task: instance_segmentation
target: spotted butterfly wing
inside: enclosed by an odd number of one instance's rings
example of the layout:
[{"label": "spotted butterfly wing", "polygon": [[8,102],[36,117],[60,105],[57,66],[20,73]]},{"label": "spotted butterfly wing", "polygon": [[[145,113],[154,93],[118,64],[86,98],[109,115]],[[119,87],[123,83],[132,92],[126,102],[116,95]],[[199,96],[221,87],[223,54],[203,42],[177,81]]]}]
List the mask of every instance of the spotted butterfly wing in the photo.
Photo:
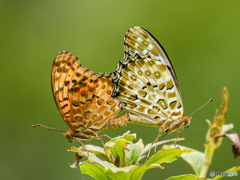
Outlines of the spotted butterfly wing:
[{"label": "spotted butterfly wing", "polygon": [[122,102],[123,107],[132,113],[140,116],[143,119],[132,120],[133,123],[138,123],[153,126],[158,126],[160,130],[168,131],[169,129],[173,131],[185,127],[187,127],[190,122],[191,118],[182,118],[183,111],[182,100],[176,76],[170,61],[166,53],[162,47],[152,35],[144,29],[140,27],[132,27],[127,33],[124,40],[125,52],[124,60],[119,62],[117,70],[113,74],[113,78],[114,90],[112,96]]},{"label": "spotted butterfly wing", "polygon": [[96,74],[85,68],[80,64],[77,57],[68,51],[62,51],[57,56],[53,64],[52,73],[52,88],[55,100],[60,113],[67,125],[69,126],[70,130],[63,134],[70,141],[72,141],[74,136],[81,141],[85,141],[97,137],[97,132],[104,130],[126,126],[127,118],[125,114],[123,117],[114,119],[122,110],[119,100],[112,98],[111,94],[113,90],[110,74]]}]

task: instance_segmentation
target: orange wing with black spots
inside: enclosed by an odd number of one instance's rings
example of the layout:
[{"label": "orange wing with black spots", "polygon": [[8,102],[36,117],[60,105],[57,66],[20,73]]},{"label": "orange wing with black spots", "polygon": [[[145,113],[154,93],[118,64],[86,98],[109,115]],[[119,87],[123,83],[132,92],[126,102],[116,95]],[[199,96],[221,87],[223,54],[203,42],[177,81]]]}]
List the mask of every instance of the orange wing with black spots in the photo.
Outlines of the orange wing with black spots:
[{"label": "orange wing with black spots", "polygon": [[52,73],[52,88],[55,100],[60,113],[66,123],[70,129],[66,134],[70,133],[71,138],[65,134],[65,137],[71,141],[73,137],[78,137],[82,142],[97,137],[97,132],[104,130],[126,126],[127,120],[127,114],[120,118],[114,119],[122,110],[119,100],[111,98],[111,95],[113,88],[110,76],[112,74],[96,74],[85,68],[80,64],[77,57],[68,51],[62,51],[57,56],[53,64]]}]

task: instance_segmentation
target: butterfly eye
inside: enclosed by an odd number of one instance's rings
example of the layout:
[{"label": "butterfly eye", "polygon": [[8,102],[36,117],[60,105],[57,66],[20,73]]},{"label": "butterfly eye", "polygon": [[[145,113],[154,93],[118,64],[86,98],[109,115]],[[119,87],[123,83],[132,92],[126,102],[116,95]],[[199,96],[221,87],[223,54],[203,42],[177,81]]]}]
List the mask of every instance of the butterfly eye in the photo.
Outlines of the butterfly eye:
[{"label": "butterfly eye", "polygon": [[190,128],[188,127],[190,126],[187,126],[183,128],[187,129]]}]

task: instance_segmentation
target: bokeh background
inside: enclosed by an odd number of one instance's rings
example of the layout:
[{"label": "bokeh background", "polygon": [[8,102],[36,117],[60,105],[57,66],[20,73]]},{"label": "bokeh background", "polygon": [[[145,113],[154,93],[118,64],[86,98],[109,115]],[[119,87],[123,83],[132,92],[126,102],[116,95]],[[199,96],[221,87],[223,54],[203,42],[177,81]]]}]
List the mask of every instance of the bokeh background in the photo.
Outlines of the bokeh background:
[{"label": "bokeh background", "polygon": [[[186,138],[181,144],[200,151],[204,151],[205,136],[207,129],[206,119],[212,120],[214,113],[221,103],[220,94],[224,86],[228,88],[230,96],[227,119],[226,123],[233,123],[236,127],[229,133],[240,133],[239,107],[240,95],[240,2],[236,0],[227,1],[217,0],[210,1],[204,0],[200,1],[180,0],[139,1],[81,0],[44,0],[40,1],[24,0],[0,0],[1,11],[0,40],[0,75],[1,79],[0,92],[1,100],[0,107],[1,111],[0,142],[1,151],[0,156],[0,179],[16,179],[20,180],[33,179],[37,180],[48,179],[80,179],[87,180],[92,178],[87,175],[82,175],[79,169],[72,169],[67,165],[74,162],[75,154],[67,151],[72,145],[79,146],[77,142],[70,143],[58,132],[31,128],[32,124],[40,123],[52,127],[68,130],[58,111],[54,101],[51,89],[51,71],[53,60],[59,51],[68,50],[78,56],[83,66],[88,68],[95,72],[113,72],[117,67],[118,60],[122,60],[124,54],[123,43],[124,35],[131,26],[142,26],[155,36],[165,49],[170,57],[177,75],[183,99],[184,109],[184,114],[188,115],[212,97],[213,102],[194,115],[189,129],[182,131],[181,136]],[[220,149],[215,153],[210,171],[221,172],[240,164],[240,158],[234,159],[231,149],[231,142],[225,138]],[[190,173],[194,173],[188,164],[181,159],[166,165],[166,170],[153,169],[144,174],[143,179],[165,179],[171,176]],[[110,136],[114,137],[129,130],[133,133],[137,133],[138,138],[142,138],[145,144],[153,141],[157,137],[158,128],[135,125],[128,125],[128,127],[100,133],[100,135],[106,133]],[[93,140],[88,143],[101,145],[100,140]],[[173,138],[176,136],[168,135],[165,139]]]}]

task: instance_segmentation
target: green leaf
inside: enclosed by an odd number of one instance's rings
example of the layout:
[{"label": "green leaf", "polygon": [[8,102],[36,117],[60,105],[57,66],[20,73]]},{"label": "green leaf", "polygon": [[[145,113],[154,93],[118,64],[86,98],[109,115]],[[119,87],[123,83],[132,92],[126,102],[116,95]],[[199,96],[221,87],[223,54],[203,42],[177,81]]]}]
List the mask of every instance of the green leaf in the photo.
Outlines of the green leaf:
[{"label": "green leaf", "polygon": [[115,158],[115,164],[120,167],[125,166],[125,154],[124,147],[128,146],[127,145],[127,141],[124,139],[116,139],[116,141],[114,142],[111,141],[106,143],[105,146],[110,148]]},{"label": "green leaf", "polygon": [[105,145],[105,147],[114,148],[116,144],[116,142],[108,141],[110,142],[106,142]]},{"label": "green leaf", "polygon": [[66,151],[78,152],[78,150],[75,146],[73,146],[71,147]]},{"label": "green leaf", "polygon": [[129,172],[136,166],[127,166],[129,167],[119,168],[110,168],[105,171],[105,173],[109,179],[116,180],[129,180],[130,178],[130,174]]},{"label": "green leaf", "polygon": [[161,141],[158,142],[153,144],[151,143],[147,144],[144,148],[141,155],[140,159],[137,161],[140,161],[144,155],[145,154],[149,151],[149,149],[155,148],[155,144],[157,146],[167,143],[171,142],[175,142],[176,140],[179,141],[186,140],[183,138],[176,138],[172,139]]},{"label": "green leaf", "polygon": [[131,132],[129,131],[128,131],[121,136],[119,136],[112,139],[124,139],[131,142],[133,139],[136,139],[136,133],[132,134],[128,134]]},{"label": "green leaf", "polygon": [[[91,176],[97,180],[104,180],[108,179],[115,180],[139,180],[148,169],[157,168],[159,168],[164,169],[165,167],[157,164],[145,165],[133,165],[121,168],[118,168],[114,165],[106,161],[103,161],[97,158],[95,154],[90,152],[88,153],[84,151],[82,151],[81,148],[77,149],[76,147],[72,147],[67,151],[70,151],[75,152],[79,154],[79,156],[87,156],[88,159],[89,160],[83,163],[79,163],[80,165],[80,170],[81,170],[83,174],[87,174]],[[118,148],[118,146],[123,148],[124,146],[124,141],[126,145],[126,141],[127,140],[123,139],[125,141],[117,140],[114,148]],[[138,141],[138,142],[133,145],[137,146],[134,148],[139,148],[137,147],[142,146],[141,149],[143,149],[142,139]],[[136,153],[141,154],[141,151]],[[132,158],[135,159],[139,159],[136,157]]]},{"label": "green leaf", "polygon": [[77,148],[73,146],[74,147],[69,148],[68,151],[76,152],[80,155],[78,156],[86,156],[88,159],[90,163],[97,163],[106,168],[115,168],[117,167],[113,164],[106,161],[103,161],[97,157],[94,153],[82,151],[83,150],[77,149]]},{"label": "green leaf", "polygon": [[110,170],[112,169],[107,169],[109,170],[105,172],[105,173],[108,178],[108,179],[115,180],[128,180],[129,178],[129,174],[122,171],[116,172],[118,173],[114,173]]},{"label": "green leaf", "polygon": [[163,149],[154,154],[146,163],[146,165],[155,164],[159,164],[164,163],[162,162],[168,163],[172,162],[179,158],[181,154],[185,153],[189,153],[194,151],[190,149],[185,149],[181,150],[181,149],[177,147],[177,148]]},{"label": "green leaf", "polygon": [[155,168],[159,168],[163,169],[166,167],[162,166],[161,166],[157,164],[158,165],[154,164],[149,166],[145,165],[139,165],[137,166],[133,169],[132,170],[130,173],[131,173],[131,180],[140,180],[145,172],[149,169]]},{"label": "green leaf", "polygon": [[[224,172],[226,172],[231,173],[240,171],[240,166],[235,166],[237,167],[234,167]],[[214,180],[218,180],[224,177],[227,177],[225,176],[216,176],[215,175]],[[234,177],[232,176],[226,176],[229,177]]]},{"label": "green leaf", "polygon": [[111,168],[107,169],[105,173],[109,179],[114,180],[139,180],[148,169],[157,168],[165,169],[163,168],[165,167],[158,165],[151,165],[149,166],[145,165],[134,165],[130,166],[122,168]]},{"label": "green leaf", "polygon": [[[198,178],[198,177],[192,174],[187,174],[185,175],[173,176],[167,179],[168,180],[207,180],[207,178],[201,177],[203,178]],[[210,180],[209,178],[208,180]]]},{"label": "green leaf", "polygon": [[129,134],[125,136],[124,139],[126,139],[128,141],[133,141],[133,139],[136,139],[136,134]]},{"label": "green leaf", "polygon": [[119,168],[108,168],[105,170],[109,170],[109,169],[114,173],[118,173],[116,172],[122,171],[126,173],[129,173],[135,166],[136,168],[136,165],[132,165],[132,166],[123,167]]},{"label": "green leaf", "polygon": [[108,178],[106,174],[104,172],[104,167],[103,167],[99,164],[96,163],[92,164],[88,161],[80,165],[80,169],[82,173],[83,174],[87,174],[93,177],[94,179],[99,180],[108,180]]},{"label": "green leaf", "polygon": [[90,145],[85,145],[85,146],[88,151],[93,153],[97,155],[98,154],[106,160],[107,160],[106,154],[104,150],[105,149],[98,146]]},{"label": "green leaf", "polygon": [[119,164],[120,162],[119,167],[126,166],[125,159],[125,154],[124,147],[128,146],[127,145],[127,143],[125,139],[120,139],[116,140],[116,143],[115,148],[117,152],[120,159]]},{"label": "green leaf", "polygon": [[157,168],[165,169],[164,168],[164,166],[162,166],[155,164],[149,166],[145,165],[134,165],[126,167],[120,168],[105,168],[100,165],[101,164],[95,163],[91,163],[88,161],[80,165],[80,168],[83,174],[87,174],[91,176],[97,180],[103,180],[107,179],[116,180],[139,180],[148,169]]},{"label": "green leaf", "polygon": [[101,156],[101,154],[105,155],[105,153],[104,148],[98,147],[100,146],[89,145],[85,145],[86,149],[90,152],[94,153],[95,154],[100,154]]},{"label": "green leaf", "polygon": [[[87,174],[98,180],[103,180],[107,179],[114,180],[140,180],[145,172],[149,169],[155,168],[159,168],[164,169],[165,167],[158,164],[165,162],[169,163],[177,159],[183,153],[187,153],[193,151],[188,149],[181,150],[180,148],[173,148],[159,151],[151,157],[145,165],[136,165],[136,163],[139,159],[142,154],[144,147],[143,143],[141,139],[136,143],[127,145],[127,140],[123,138],[124,139],[116,139],[115,142],[110,141],[105,144],[105,146],[110,148],[109,151],[115,152],[114,157],[112,159],[117,166],[107,161],[104,161],[98,158],[95,154],[105,155],[104,149],[99,147],[98,148],[94,146],[90,145],[86,146],[88,152],[84,151],[80,146],[80,148],[72,147],[67,150],[74,152],[78,154],[75,164],[76,165],[78,164],[78,160],[81,159],[81,156],[86,156],[89,160],[83,163],[79,163],[81,172],[82,171],[83,174]],[[127,165],[127,167],[121,167]]]},{"label": "green leaf", "polygon": [[[194,152],[186,154],[187,153],[182,154],[180,157],[184,159],[192,168],[194,171],[197,177],[198,176],[199,176],[203,165],[203,161],[205,154],[199,151],[195,150],[194,151]],[[181,148],[182,149],[189,149],[189,148],[184,146],[176,145],[176,146]],[[165,144],[164,148],[172,148],[175,146],[171,145],[167,146]]]},{"label": "green leaf", "polygon": [[116,159],[119,159],[119,156],[117,150],[115,148],[116,142],[108,141],[110,142],[105,143],[105,147],[109,147],[110,148],[112,153]]},{"label": "green leaf", "polygon": [[138,160],[141,154],[144,147],[142,140],[143,139],[139,139],[139,141],[137,143],[133,144],[127,145],[127,147],[129,150],[130,151],[126,150],[125,149],[126,165],[129,166],[132,161],[134,165]]}]

